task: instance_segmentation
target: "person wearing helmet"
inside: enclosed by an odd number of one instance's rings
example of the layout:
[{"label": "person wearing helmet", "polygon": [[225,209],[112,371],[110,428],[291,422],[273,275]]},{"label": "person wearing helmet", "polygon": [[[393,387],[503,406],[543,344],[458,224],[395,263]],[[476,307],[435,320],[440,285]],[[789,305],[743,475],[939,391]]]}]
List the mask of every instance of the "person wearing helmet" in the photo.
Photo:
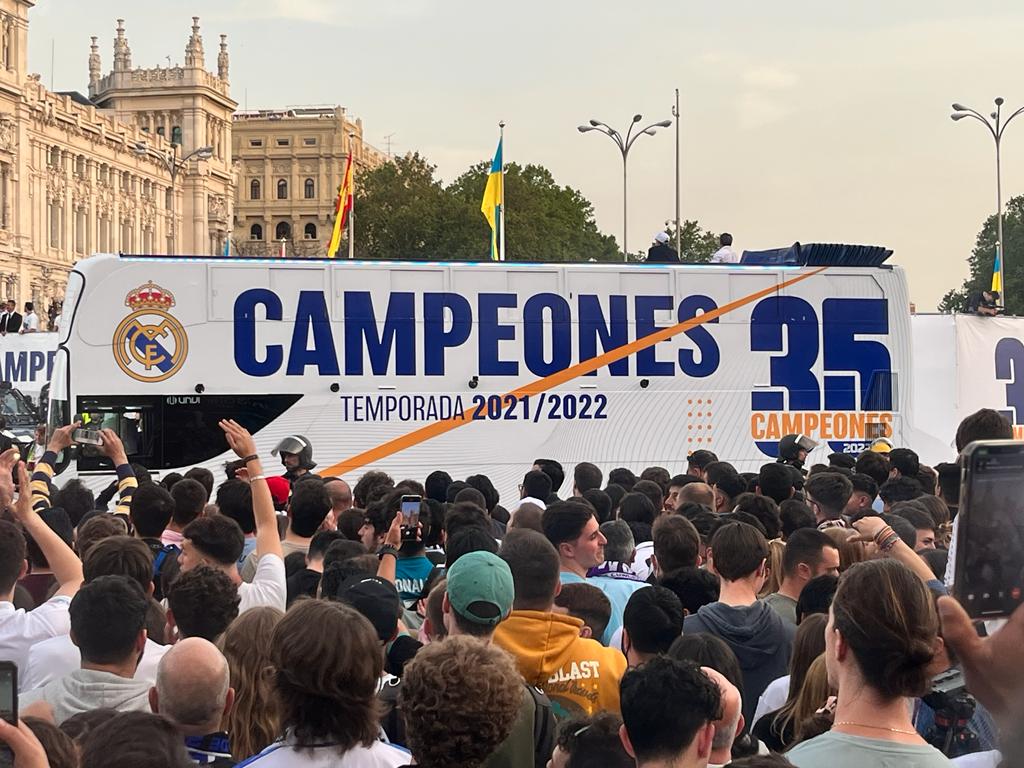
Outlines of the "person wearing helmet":
[{"label": "person wearing helmet", "polygon": [[282,439],[272,451],[273,455],[280,455],[281,461],[286,470],[283,476],[292,484],[306,475],[317,465],[312,459],[312,444],[305,436],[294,434]]},{"label": "person wearing helmet", "polygon": [[783,436],[779,443],[779,454],[777,462],[792,466],[799,470],[803,471],[803,466],[809,452],[819,444],[807,436],[795,434]]}]

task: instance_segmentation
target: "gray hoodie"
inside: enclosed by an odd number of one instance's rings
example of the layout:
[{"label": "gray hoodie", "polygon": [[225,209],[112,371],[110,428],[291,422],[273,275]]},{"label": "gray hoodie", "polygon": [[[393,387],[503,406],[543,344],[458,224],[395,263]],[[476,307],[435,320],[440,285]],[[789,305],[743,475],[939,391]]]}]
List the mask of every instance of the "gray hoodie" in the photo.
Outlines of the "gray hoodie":
[{"label": "gray hoodie", "polygon": [[749,729],[752,725],[758,699],[770,682],[787,674],[796,627],[782,619],[771,607],[759,601],[749,606],[730,606],[720,602],[706,605],[684,619],[684,634],[708,633],[716,635],[726,642],[737,656],[743,677],[742,704],[743,714]]},{"label": "gray hoodie", "polygon": [[19,704],[22,708],[38,701],[45,701],[53,710],[54,721],[58,725],[75,714],[100,708],[111,708],[120,711],[149,711],[148,692],[151,686],[148,681],[124,678],[109,672],[79,669],[40,688],[21,694]]}]

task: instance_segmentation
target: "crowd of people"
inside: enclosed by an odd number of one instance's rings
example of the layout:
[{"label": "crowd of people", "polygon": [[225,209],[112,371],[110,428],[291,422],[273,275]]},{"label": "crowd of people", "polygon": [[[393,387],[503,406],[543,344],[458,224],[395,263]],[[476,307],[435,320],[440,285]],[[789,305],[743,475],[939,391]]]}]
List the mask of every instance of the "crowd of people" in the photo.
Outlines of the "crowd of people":
[{"label": "crowd of people", "polygon": [[[270,768],[394,768],[415,765],[437,768],[755,767],[1011,765],[1024,754],[1015,743],[1024,695],[1024,608],[1000,627],[983,630],[947,592],[950,552],[955,545],[960,476],[957,462],[925,467],[914,452],[880,439],[861,455],[832,454],[826,463],[805,466],[814,442],[795,434],[781,440],[778,460],[745,474],[705,449],[691,453],[675,474],[661,467],[609,469],[540,458],[524,472],[518,500],[505,504],[485,474],[456,480],[443,471],[397,481],[378,468],[364,472],[356,483],[317,475],[312,446],[301,434],[288,437],[274,451],[285,473],[264,465],[249,431],[230,419],[219,424],[236,459],[219,479],[202,467],[156,479],[130,460],[116,432],[103,429],[100,450],[114,465],[118,479],[97,496],[77,479],[53,488],[56,457],[71,446],[75,423],[53,431],[30,473],[14,448],[0,457],[0,660],[16,666],[17,710],[0,712],[0,738],[16,768],[183,768],[194,765]],[[974,440],[1012,438],[1012,427],[1000,413],[985,410],[966,418],[957,435],[958,451]]]}]

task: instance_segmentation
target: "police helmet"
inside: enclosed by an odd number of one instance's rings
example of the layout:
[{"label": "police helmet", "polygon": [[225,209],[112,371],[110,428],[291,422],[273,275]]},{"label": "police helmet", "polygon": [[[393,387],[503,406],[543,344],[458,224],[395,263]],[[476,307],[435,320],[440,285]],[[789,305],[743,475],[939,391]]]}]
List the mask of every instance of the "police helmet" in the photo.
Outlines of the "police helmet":
[{"label": "police helmet", "polygon": [[804,450],[809,452],[816,448],[818,443],[805,435],[791,434],[783,437],[779,443],[779,458],[788,461],[795,461],[799,459],[799,451]]},{"label": "police helmet", "polygon": [[306,437],[296,434],[287,436],[278,443],[272,451],[272,454],[276,456],[283,453],[292,454],[299,456],[299,467],[309,470],[314,468],[316,464],[312,459],[312,446],[310,441]]}]

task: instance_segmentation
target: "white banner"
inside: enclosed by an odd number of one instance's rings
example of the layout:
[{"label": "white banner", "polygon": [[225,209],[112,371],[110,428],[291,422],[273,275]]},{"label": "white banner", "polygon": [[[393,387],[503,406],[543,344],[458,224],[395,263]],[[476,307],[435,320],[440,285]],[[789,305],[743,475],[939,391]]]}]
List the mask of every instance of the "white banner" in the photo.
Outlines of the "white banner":
[{"label": "white banner", "polygon": [[[957,389],[958,420],[982,408],[992,408],[1004,413],[1013,422],[1017,439],[1024,439],[1024,318],[1004,318],[958,315],[956,319]],[[928,354],[927,350],[914,349],[917,354]]]},{"label": "white banner", "polygon": [[49,380],[59,339],[59,333],[32,333],[23,335],[14,334],[0,337],[0,381],[11,383],[13,387],[34,399],[38,398],[41,389]]}]

